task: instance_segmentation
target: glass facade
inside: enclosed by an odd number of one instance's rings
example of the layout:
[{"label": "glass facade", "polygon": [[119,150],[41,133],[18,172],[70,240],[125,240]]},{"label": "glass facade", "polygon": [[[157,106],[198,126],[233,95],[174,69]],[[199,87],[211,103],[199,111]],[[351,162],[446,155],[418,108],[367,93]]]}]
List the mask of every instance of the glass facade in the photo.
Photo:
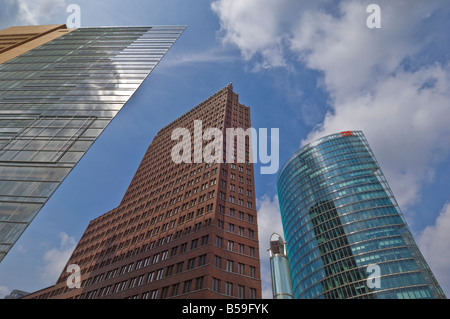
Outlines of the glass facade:
[{"label": "glass facade", "polygon": [[362,132],[354,131],[329,135],[303,147],[289,158],[280,172],[278,179],[278,195],[294,293],[295,298],[349,299],[354,298],[383,299],[446,298],[444,294],[420,252],[408,228],[398,205],[378,164]]},{"label": "glass facade", "polygon": [[185,29],[183,26],[158,26],[154,27],[123,27],[79,28],[0,65],[0,262],[13,245],[55,190],[141,84]]}]

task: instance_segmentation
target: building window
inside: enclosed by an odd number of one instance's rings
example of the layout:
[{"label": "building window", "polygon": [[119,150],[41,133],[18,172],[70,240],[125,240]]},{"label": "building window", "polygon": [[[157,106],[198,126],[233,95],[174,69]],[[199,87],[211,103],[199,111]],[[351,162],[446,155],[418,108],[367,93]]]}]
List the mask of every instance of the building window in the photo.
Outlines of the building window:
[{"label": "building window", "polygon": [[168,251],[167,250],[162,252],[161,260],[163,260],[167,259],[168,255]]},{"label": "building window", "polygon": [[207,244],[209,239],[209,235],[206,235],[202,237],[201,240],[201,244],[202,246]]},{"label": "building window", "polygon": [[230,272],[233,272],[233,263],[234,265],[233,261],[229,260],[227,260],[226,266],[226,270]]},{"label": "building window", "polygon": [[212,289],[215,292],[219,293],[220,291],[220,280],[216,278],[213,278]]},{"label": "building window", "polygon": [[240,275],[244,275],[245,273],[245,265],[241,263],[239,263],[238,266],[238,272]]},{"label": "building window", "polygon": [[203,289],[204,283],[204,276],[197,278],[196,281],[196,285],[195,289],[198,290]]},{"label": "building window", "polygon": [[129,288],[131,288],[135,287],[137,279],[137,277],[133,278],[130,280]]},{"label": "building window", "polygon": [[192,280],[187,280],[189,281],[185,281],[184,284],[183,293],[187,293],[191,291],[192,287]]},{"label": "building window", "polygon": [[238,288],[238,298],[245,299],[245,287],[241,285],[239,285]]},{"label": "building window", "polygon": [[251,266],[249,266],[249,276],[253,278],[256,276],[256,271],[255,267]]},{"label": "building window", "polygon": [[182,272],[183,270],[183,266],[184,262],[180,262],[176,264],[176,273]]},{"label": "building window", "polygon": [[196,258],[195,257],[190,259],[189,258],[187,266],[187,270],[192,269],[195,267],[195,262]]},{"label": "building window", "polygon": [[206,264],[206,254],[202,254],[204,255],[199,256],[199,259],[198,266],[202,266]]},{"label": "building window", "polygon": [[221,262],[222,258],[218,256],[215,256],[214,265],[216,268],[221,268]]},{"label": "building window", "polygon": [[216,238],[216,246],[221,247],[222,247],[223,238],[218,236]]},{"label": "building window", "polygon": [[166,270],[166,274],[165,276],[167,277],[172,275],[174,267],[174,265],[169,265],[171,266],[168,266]]},{"label": "building window", "polygon": [[167,287],[163,287],[161,291],[161,299],[163,299],[167,298],[169,289],[169,286],[165,286]]},{"label": "building window", "polygon": [[179,291],[179,289],[180,283],[175,283],[177,284],[172,285],[172,291],[171,296],[175,296],[178,295]]},{"label": "building window", "polygon": [[225,292],[225,294],[228,296],[232,296],[233,294],[233,283],[229,282],[226,282],[225,289],[226,287]]},{"label": "building window", "polygon": [[142,285],[144,281],[145,275],[140,275],[142,276],[139,276],[138,282],[138,286]]}]

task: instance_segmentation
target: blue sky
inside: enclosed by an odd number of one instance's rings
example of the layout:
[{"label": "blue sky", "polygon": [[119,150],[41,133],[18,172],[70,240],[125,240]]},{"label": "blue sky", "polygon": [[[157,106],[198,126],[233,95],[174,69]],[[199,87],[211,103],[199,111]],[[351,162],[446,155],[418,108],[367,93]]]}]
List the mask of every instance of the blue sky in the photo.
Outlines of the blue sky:
[{"label": "blue sky", "polygon": [[[169,52],[56,192],[0,265],[0,298],[14,289],[34,291],[53,284],[90,220],[110,210],[118,205],[148,146],[158,130],[231,82],[242,103],[251,107],[252,126],[256,128],[279,128],[280,167],[301,145],[321,136],[345,130],[363,130],[392,188],[418,244],[447,295],[450,295],[450,182],[449,178],[450,124],[450,65],[449,46],[450,8],[447,1],[348,1],[236,0],[196,1],[176,0],[82,1],[56,0],[0,0],[0,29],[15,25],[66,23],[67,16],[66,7],[74,2],[81,8],[81,26],[188,25],[186,30]],[[262,268],[263,297],[271,298],[271,288],[267,248],[271,232],[282,232],[276,193],[276,175],[255,175]],[[381,29],[368,29],[366,8],[371,2],[381,6]]]}]

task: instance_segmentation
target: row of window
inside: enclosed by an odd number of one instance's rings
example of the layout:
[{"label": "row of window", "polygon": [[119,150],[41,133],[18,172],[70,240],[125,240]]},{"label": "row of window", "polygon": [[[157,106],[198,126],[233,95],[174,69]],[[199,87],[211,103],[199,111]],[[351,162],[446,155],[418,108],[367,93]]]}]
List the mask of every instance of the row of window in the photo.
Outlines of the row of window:
[{"label": "row of window", "polygon": [[[119,229],[127,225],[130,225],[140,219],[143,219],[153,214],[155,210],[159,211],[166,208],[167,204],[158,206],[156,208],[152,208],[135,217],[131,217],[132,214],[136,214],[154,204],[157,200],[156,198],[151,201],[149,201],[145,204],[141,204],[140,206],[136,206],[140,202],[146,200],[148,196],[146,196],[125,206],[120,207],[112,214],[106,214],[90,223],[89,229],[85,232],[83,241],[81,242],[79,246],[85,245],[88,241],[95,241],[106,234],[111,233],[115,233]],[[180,211],[181,205],[169,210],[165,213],[165,219],[177,214]],[[152,219],[152,223],[156,221],[162,221],[164,215],[160,214],[159,216]],[[125,221],[112,228],[108,228],[109,227],[115,224],[123,219]],[[93,238],[89,238],[91,234],[95,236]],[[159,188],[155,195],[161,190]],[[124,210],[129,210],[128,212],[124,212]],[[106,221],[112,217],[112,220]],[[130,209],[135,206],[134,210]],[[210,183],[214,183],[213,179]],[[167,189],[166,185],[163,189]],[[209,195],[213,197],[213,194]],[[109,229],[105,231],[105,228]]]},{"label": "row of window", "polygon": [[[140,294],[133,295],[125,299],[163,299],[176,296],[180,294],[180,288],[181,284],[178,283],[171,286],[167,286],[160,289],[156,289]],[[112,293],[116,293],[121,292],[125,290],[128,283],[126,280],[113,286],[112,285],[102,288],[98,290],[94,290],[90,292],[81,294],[74,299],[92,299],[106,297]],[[188,293],[197,290],[203,289],[204,281],[203,276],[198,278],[189,280],[184,282],[183,285],[182,293]],[[195,286],[194,290],[192,284],[195,279]],[[169,293],[169,289],[171,289],[170,295]]]},{"label": "row of window", "polygon": [[[170,242],[175,239],[177,239],[192,232],[198,231],[203,227],[207,227],[211,225],[211,219],[207,219],[202,222],[195,224],[194,227],[190,226],[164,237],[160,237],[157,241],[155,240],[130,250],[126,253],[123,253],[100,263],[100,268],[110,264],[146,251]],[[153,235],[153,230],[141,233],[141,235],[130,238],[118,244],[115,244],[108,248],[86,257],[87,253],[99,247],[99,243],[96,244],[85,249],[81,249],[77,248],[72,257],[75,263],[81,266],[95,259],[98,259],[111,254],[118,250],[122,250],[129,246],[148,238],[149,238]],[[121,235],[120,233],[116,238],[115,234],[111,239],[112,242],[116,242],[120,239]],[[207,244],[209,238],[205,235],[202,239],[202,243]],[[85,257],[77,262],[76,257]],[[91,271],[93,266],[92,266],[86,271]]]},{"label": "row of window", "polygon": [[[131,218],[129,222],[125,222],[107,231],[90,238],[87,235],[84,240],[79,244],[73,257],[81,256],[95,250],[99,247],[104,246],[108,242],[117,242],[122,237],[126,237],[137,231],[147,229],[149,225],[156,223],[157,221],[161,221],[166,217],[171,217],[170,211],[165,214],[160,214],[158,218],[156,217],[129,228],[122,233],[116,234],[119,229],[125,225],[134,223],[139,220],[139,215],[135,218]],[[177,219],[171,221],[163,224],[126,240],[116,245],[109,247],[103,255],[109,254],[118,249],[122,249],[130,245],[172,229],[177,225]],[[177,238],[199,230],[210,225],[211,219],[207,219],[203,221],[187,227],[165,237],[161,237],[157,243],[149,243],[152,247],[156,244],[158,246]],[[241,236],[245,236],[245,231],[247,237],[253,239],[255,236],[254,230],[250,229],[245,230],[242,226],[235,227],[234,223],[228,223],[228,231],[239,234]],[[178,218],[178,226],[194,218],[194,212],[183,215]],[[196,217],[198,217],[213,210],[212,204],[202,208],[198,208]],[[240,220],[244,220],[245,212],[239,211],[237,215]],[[235,209],[229,208],[229,214],[232,218],[236,216]],[[109,234],[107,233],[115,234],[99,243],[99,239]],[[248,222],[253,223],[254,219],[253,215],[247,214]],[[218,227],[223,229],[223,221],[218,221]],[[224,208],[220,204],[221,212],[219,208],[219,213],[223,213]],[[90,242],[96,243],[83,249]],[[102,253],[96,255],[101,258]],[[90,260],[88,256],[86,260]]]},{"label": "row of window", "polygon": [[[237,226],[236,225],[232,223],[227,223],[228,226],[226,230],[231,233],[236,234],[237,234],[240,236],[245,236],[246,229],[244,227],[240,226],[235,227]],[[255,239],[255,233],[253,229],[247,229],[247,237],[251,239]],[[222,220],[218,219],[217,222],[217,226],[218,228],[223,230],[224,228],[224,224],[225,224]]]},{"label": "row of window", "polygon": [[[295,268],[300,269],[307,266],[313,260],[318,260],[321,256],[318,251],[316,241],[312,240],[304,244],[303,244],[296,249],[290,262]],[[373,228],[393,225],[402,223],[398,216],[387,216],[385,217],[375,218],[370,220],[360,221],[351,225],[356,225],[350,230],[345,231],[346,234],[359,231],[363,234],[367,231],[368,228]],[[335,237],[332,232],[330,235],[330,239],[320,245],[320,249],[323,254],[327,253],[348,245],[347,237],[341,233],[337,233]],[[310,272],[305,270],[305,274]],[[345,228],[350,225],[345,225],[344,228]],[[291,244],[295,246],[295,243]]]},{"label": "row of window", "polygon": [[[132,199],[137,198],[142,194],[148,194],[144,197],[147,199],[157,195],[162,191],[173,188],[172,194],[174,194],[184,190],[184,189],[198,183],[202,180],[202,176],[200,175],[179,186],[176,186],[189,178],[187,173],[182,176],[181,177],[182,171],[178,172],[170,165],[171,161],[160,161],[166,164],[167,168],[164,168],[164,164],[156,163],[157,167],[161,168],[155,168],[155,163],[142,164],[146,166],[140,168],[138,172],[140,174],[135,176],[123,200],[129,201]],[[217,168],[212,168],[210,172],[205,172],[203,175],[203,180],[207,179],[213,176],[217,173]],[[172,180],[170,183],[166,183],[163,187],[159,187],[162,177],[165,182]],[[170,197],[170,191],[164,194],[164,197],[160,196],[159,200]],[[158,199],[156,198],[147,202],[147,205],[156,203]],[[215,185],[215,182],[209,181],[209,186]],[[134,202],[129,202],[129,207],[134,206]],[[211,167],[210,166],[209,162],[205,166],[205,168]],[[198,168],[200,170],[204,167],[202,166]],[[165,171],[158,172],[163,169]]]}]

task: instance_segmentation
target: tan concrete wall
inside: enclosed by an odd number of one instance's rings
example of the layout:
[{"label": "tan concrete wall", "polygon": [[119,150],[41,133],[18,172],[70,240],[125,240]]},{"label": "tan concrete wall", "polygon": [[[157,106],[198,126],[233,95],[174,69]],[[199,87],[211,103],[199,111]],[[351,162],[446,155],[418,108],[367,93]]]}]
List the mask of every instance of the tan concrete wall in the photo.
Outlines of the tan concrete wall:
[{"label": "tan concrete wall", "polygon": [[74,30],[75,29],[67,29],[63,23],[59,25],[26,26],[12,27],[0,31],[0,39],[10,38],[5,36],[18,36],[16,37],[11,37],[9,41],[15,43],[1,49],[0,50],[0,64],[10,60],[41,45],[57,38]]}]

